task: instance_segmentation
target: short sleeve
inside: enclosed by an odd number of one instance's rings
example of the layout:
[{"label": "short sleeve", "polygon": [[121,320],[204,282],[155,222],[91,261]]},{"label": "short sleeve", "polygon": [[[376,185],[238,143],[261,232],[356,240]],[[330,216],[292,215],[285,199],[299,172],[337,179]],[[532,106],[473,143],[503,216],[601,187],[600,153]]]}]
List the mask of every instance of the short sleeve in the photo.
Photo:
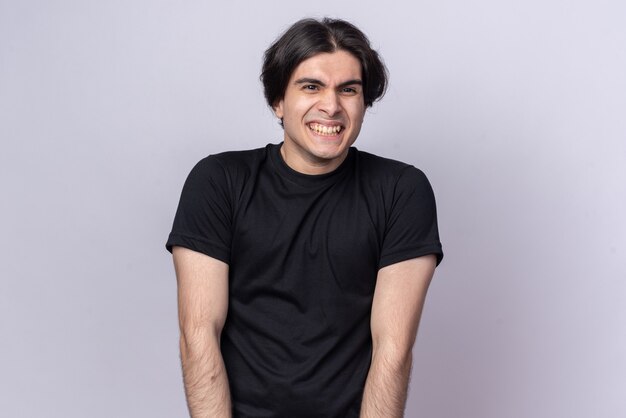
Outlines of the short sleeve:
[{"label": "short sleeve", "polygon": [[229,263],[232,231],[232,205],[230,197],[228,176],[223,167],[216,158],[209,156],[198,163],[192,170],[185,181],[171,231],[166,244],[167,250],[171,252],[173,246],[182,246],[220,260]]},{"label": "short sleeve", "polygon": [[437,266],[444,257],[438,231],[436,207],[433,190],[425,174],[420,170],[412,166],[408,166],[401,171],[393,190],[391,209],[388,215],[380,261],[379,268],[402,261],[430,254],[437,255]]}]

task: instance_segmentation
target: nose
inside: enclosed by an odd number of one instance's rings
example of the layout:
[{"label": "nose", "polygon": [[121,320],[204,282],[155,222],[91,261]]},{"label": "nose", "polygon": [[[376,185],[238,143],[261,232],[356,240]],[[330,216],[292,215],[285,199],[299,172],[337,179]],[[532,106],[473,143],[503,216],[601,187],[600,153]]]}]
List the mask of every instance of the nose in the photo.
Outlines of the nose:
[{"label": "nose", "polygon": [[341,108],[339,100],[338,93],[329,89],[320,97],[319,106],[319,110],[325,113],[331,117],[340,112]]}]

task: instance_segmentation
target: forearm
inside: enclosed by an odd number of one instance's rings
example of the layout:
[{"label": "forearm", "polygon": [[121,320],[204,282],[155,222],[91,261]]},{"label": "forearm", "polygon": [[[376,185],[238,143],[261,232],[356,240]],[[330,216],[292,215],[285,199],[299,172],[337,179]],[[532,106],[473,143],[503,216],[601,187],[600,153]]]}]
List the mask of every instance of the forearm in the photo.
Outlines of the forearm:
[{"label": "forearm", "polygon": [[404,414],[412,359],[411,349],[399,356],[389,351],[381,350],[374,350],[370,369],[366,380],[360,414],[360,418],[402,418]]},{"label": "forearm", "polygon": [[190,341],[181,336],[180,343],[182,368],[186,397],[191,418],[228,418],[232,417],[230,395],[227,375],[218,342],[204,339],[194,339]]}]

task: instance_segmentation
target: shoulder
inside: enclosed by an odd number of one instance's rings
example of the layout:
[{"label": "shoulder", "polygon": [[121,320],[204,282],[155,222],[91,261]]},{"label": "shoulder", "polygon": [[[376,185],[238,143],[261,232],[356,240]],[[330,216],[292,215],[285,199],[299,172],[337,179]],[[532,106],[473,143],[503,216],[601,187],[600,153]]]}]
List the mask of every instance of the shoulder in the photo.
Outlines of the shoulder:
[{"label": "shoulder", "polygon": [[196,165],[197,169],[212,170],[219,168],[229,171],[246,168],[252,166],[265,158],[268,149],[271,145],[264,147],[250,150],[228,151],[210,155],[200,160]]},{"label": "shoulder", "polygon": [[371,181],[380,181],[389,186],[398,185],[409,186],[413,184],[414,186],[428,184],[428,180],[423,171],[412,165],[396,160],[357,150],[356,152],[357,158],[357,162],[361,175],[367,178]]},{"label": "shoulder", "polygon": [[207,156],[200,160],[192,169],[190,176],[198,178],[209,179],[232,179],[230,180],[244,179],[260,165],[266,158],[270,145],[265,147],[250,150],[232,151],[223,152]]}]

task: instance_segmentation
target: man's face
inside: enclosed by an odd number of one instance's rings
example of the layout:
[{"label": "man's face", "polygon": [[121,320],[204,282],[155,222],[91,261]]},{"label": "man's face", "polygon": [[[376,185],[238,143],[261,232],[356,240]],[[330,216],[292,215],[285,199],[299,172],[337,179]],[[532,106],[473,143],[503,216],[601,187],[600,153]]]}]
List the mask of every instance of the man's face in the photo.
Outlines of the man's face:
[{"label": "man's face", "polygon": [[365,111],[360,61],[351,54],[341,49],[332,53],[321,53],[301,62],[292,73],[283,98],[274,108],[276,115],[284,121],[284,143],[280,151],[286,163],[294,170],[308,174],[320,174],[332,171],[340,165],[347,155],[349,148],[355,141],[360,131]]}]

